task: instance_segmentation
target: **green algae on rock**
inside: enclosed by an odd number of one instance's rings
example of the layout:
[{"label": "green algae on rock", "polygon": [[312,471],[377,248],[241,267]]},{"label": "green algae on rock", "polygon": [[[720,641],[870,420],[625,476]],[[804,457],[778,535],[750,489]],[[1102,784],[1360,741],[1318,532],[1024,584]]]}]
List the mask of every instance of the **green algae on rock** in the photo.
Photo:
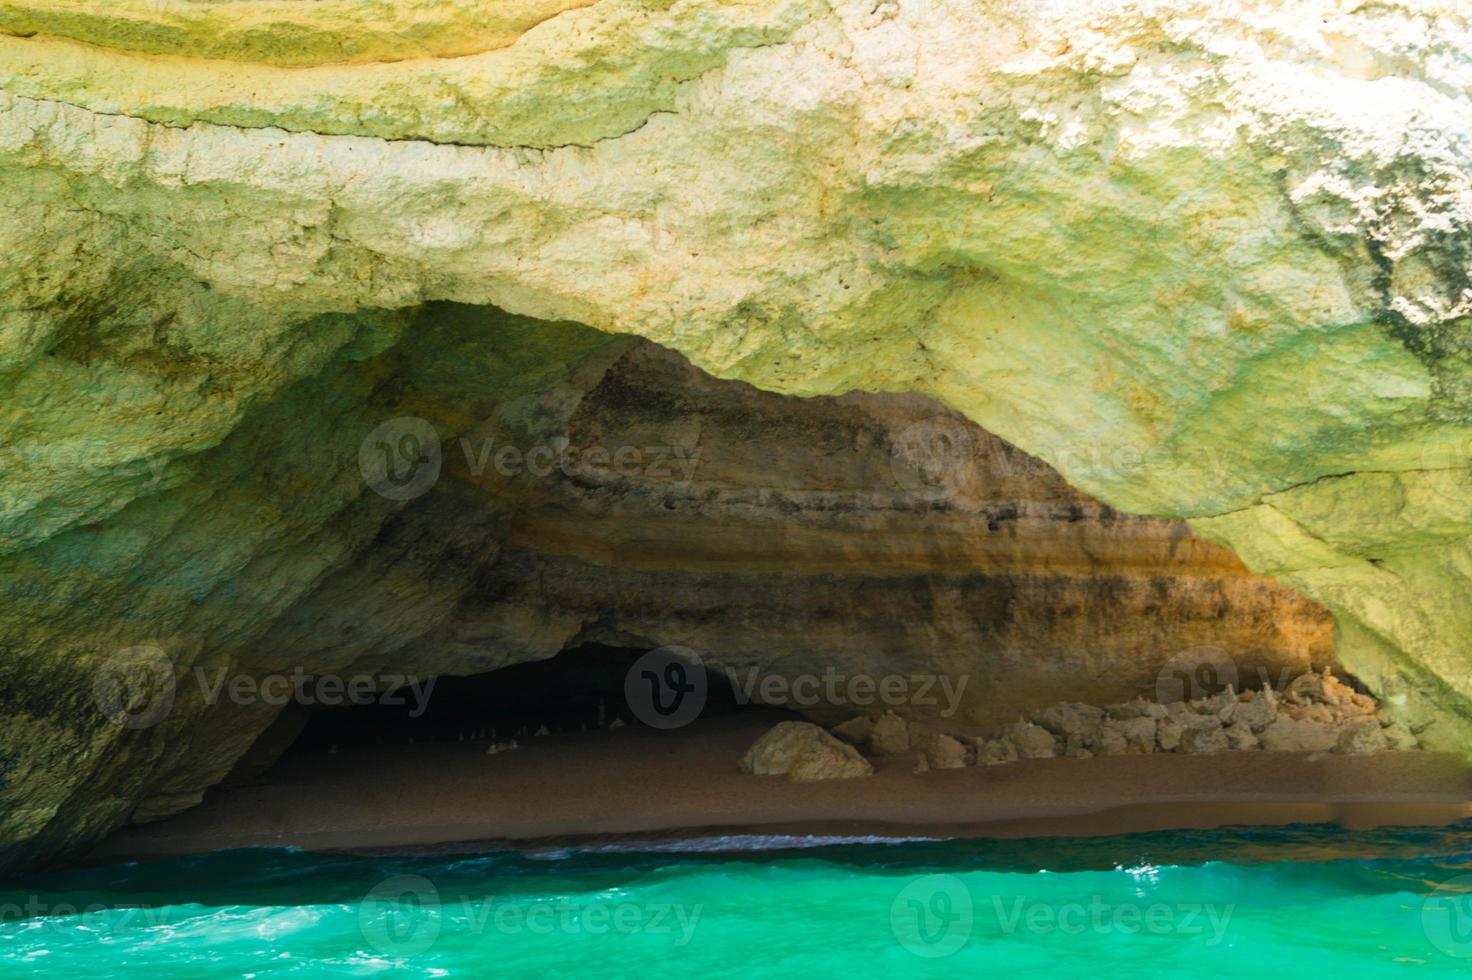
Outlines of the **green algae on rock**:
[{"label": "green algae on rock", "polygon": [[[120,735],[85,712],[87,680],[111,651],[154,643],[181,665],[252,658],[286,616],[319,647],[354,662],[381,662],[454,600],[435,576],[447,553],[477,569],[495,556],[430,534],[429,514],[366,492],[352,453],[384,411],[425,417],[454,435],[545,389],[571,397],[627,349],[629,333],[677,350],[709,373],[788,395],[833,395],[853,390],[926,393],[1057,470],[1080,491],[1130,513],[1181,519],[1334,613],[1339,658],[1437,746],[1465,746],[1472,688],[1468,587],[1469,237],[1472,226],[1472,23],[1461,4],[1168,0],[804,4],[798,0],[506,6],[422,0],[413,29],[373,0],[35,4],[0,3],[0,248],[0,401],[9,466],[0,475],[0,544],[8,666],[0,835],[5,863],[78,846],[124,818],[145,794],[185,800],[259,728],[256,717],[218,723],[239,735],[204,750],[177,736],[204,707],[181,704],[160,729]],[[489,325],[480,356],[437,364],[422,305],[440,300],[494,307],[544,322],[511,342]],[[505,509],[456,482],[477,522],[506,522]],[[402,565],[343,568],[379,539]],[[391,600],[364,611],[347,597],[376,583]],[[463,385],[463,409],[414,391]]]}]

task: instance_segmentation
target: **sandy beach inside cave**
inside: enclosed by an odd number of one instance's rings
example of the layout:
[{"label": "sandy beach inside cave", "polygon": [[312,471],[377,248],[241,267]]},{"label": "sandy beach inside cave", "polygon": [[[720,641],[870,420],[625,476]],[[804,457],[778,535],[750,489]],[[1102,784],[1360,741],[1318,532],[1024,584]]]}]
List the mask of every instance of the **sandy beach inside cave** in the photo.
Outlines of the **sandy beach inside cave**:
[{"label": "sandy beach inside cave", "polygon": [[95,860],[141,859],[245,847],[293,847],[311,850],[410,848],[459,842],[522,841],[616,835],[774,834],[1016,837],[1108,834],[1235,825],[1336,822],[1352,828],[1444,824],[1472,815],[1472,778],[1459,755],[1416,752],[1353,756],[1244,752],[1209,756],[1155,755],[1021,761],[1009,765],[913,773],[911,757],[878,758],[873,778],[802,784],[738,773],[736,761],[749,744],[784,713],[757,711],[697,723],[678,733],[633,729],[547,736],[516,751],[487,756],[485,742],[378,746],[291,756],[255,784],[216,789],[197,808],[159,823],[123,829],[92,853]]}]

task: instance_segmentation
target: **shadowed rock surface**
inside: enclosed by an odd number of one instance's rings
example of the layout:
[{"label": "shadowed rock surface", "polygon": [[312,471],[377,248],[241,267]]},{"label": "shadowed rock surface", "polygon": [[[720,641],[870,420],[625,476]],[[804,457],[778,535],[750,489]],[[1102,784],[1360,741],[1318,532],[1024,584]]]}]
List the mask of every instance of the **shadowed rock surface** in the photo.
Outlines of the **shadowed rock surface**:
[{"label": "shadowed rock surface", "polygon": [[[174,488],[164,478],[154,498],[12,557],[12,588],[54,583],[28,610],[55,609],[27,623],[39,664],[65,636],[70,673],[9,676],[10,810],[17,855],[80,844],[127,818],[156,819],[193,804],[229,771],[280,711],[249,686],[242,700],[226,684],[288,672],[374,678],[474,673],[550,656],[581,643],[687,646],[752,700],[793,706],[822,721],[847,717],[884,677],[903,680],[895,705],[915,714],[996,721],[1070,695],[1134,696],[1206,648],[1247,674],[1296,673],[1332,658],[1329,614],[1274,582],[1251,576],[1227,550],[1191,535],[1182,523],[1124,515],[1073,490],[1052,470],[923,397],[882,393],[799,400],[708,377],[669,350],[572,326],[559,327],[559,349],[584,352],[572,363],[545,358],[546,326],[487,310],[439,306],[420,312],[401,343],[373,357],[347,361],[246,426]],[[375,429],[411,413],[441,431],[436,478],[398,488],[372,467]],[[310,404],[325,421],[313,429],[297,421]],[[374,488],[366,487],[360,452],[366,443]]]},{"label": "shadowed rock surface", "polygon": [[[1472,514],[1469,232],[1472,228],[1472,26],[1464,4],[1171,0],[673,3],[521,3],[489,13],[457,0],[415,0],[392,13],[367,2],[11,0],[0,13],[0,245],[9,259],[0,273],[0,643],[0,867],[95,841],[143,803],[149,816],[185,806],[229,768],[277,711],[267,704],[205,704],[190,671],[470,671],[552,653],[568,634],[687,640],[734,668],[821,656],[908,674],[978,657],[1025,698],[1078,678],[1108,686],[1123,653],[1148,674],[1161,636],[1199,635],[1200,610],[1237,608],[1210,642],[1322,659],[1293,615],[1258,620],[1260,594],[1225,552],[1104,508],[1181,520],[1334,614],[1336,657],[1432,745],[1467,742]],[[1060,521],[1050,492],[950,489],[946,424],[904,437],[924,403],[875,400],[848,423],[900,448],[901,517],[814,462],[800,490],[743,461],[714,485],[750,503],[694,501],[650,478],[582,476],[548,496],[454,457],[461,436],[529,451],[563,423],[635,428],[627,409],[575,419],[578,404],[633,347],[621,333],[666,345],[713,375],[808,398],[874,390],[925,394],[1052,467],[1098,503]],[[785,467],[828,454],[826,406],[774,442]],[[779,648],[729,650],[712,639],[734,614],[753,647],[774,632],[771,610],[800,619]],[[1144,635],[1111,637],[1086,611],[1100,593]],[[728,419],[687,435],[740,457],[741,429]],[[658,500],[674,521],[708,508],[713,520],[653,532],[645,507]],[[420,497],[413,487],[432,443],[445,475]],[[750,566],[719,572],[732,534],[751,547]],[[793,530],[773,540],[758,517],[783,508]],[[793,560],[802,587],[770,591]],[[653,637],[652,609],[666,609],[668,634]],[[513,332],[492,306],[529,319]]]}]

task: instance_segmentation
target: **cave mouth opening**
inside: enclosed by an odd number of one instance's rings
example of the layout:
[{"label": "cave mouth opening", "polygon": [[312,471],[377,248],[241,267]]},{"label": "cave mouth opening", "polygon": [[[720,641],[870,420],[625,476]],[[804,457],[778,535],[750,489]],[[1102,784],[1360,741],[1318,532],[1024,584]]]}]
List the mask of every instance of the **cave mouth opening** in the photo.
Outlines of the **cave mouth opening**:
[{"label": "cave mouth opening", "polygon": [[[422,696],[380,698],[368,703],[330,707],[288,706],[236,766],[225,783],[235,785],[256,780],[278,764],[300,757],[377,746],[448,743],[518,744],[543,736],[605,731],[627,728],[678,734],[679,729],[646,724],[647,713],[629,705],[625,681],[650,649],[585,642],[547,658],[465,676],[439,675],[425,683]],[[717,671],[706,671],[705,699],[698,718],[721,717],[764,705],[743,701],[733,684]]]}]

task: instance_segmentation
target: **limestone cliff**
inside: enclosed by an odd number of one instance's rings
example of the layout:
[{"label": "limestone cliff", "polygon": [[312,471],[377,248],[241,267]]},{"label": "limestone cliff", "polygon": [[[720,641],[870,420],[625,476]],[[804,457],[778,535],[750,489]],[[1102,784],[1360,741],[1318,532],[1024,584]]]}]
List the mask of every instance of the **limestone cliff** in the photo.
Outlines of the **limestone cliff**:
[{"label": "limestone cliff", "polygon": [[[1294,674],[1330,661],[1330,618],[1322,608],[1246,571],[1230,552],[1190,535],[1182,523],[1123,515],[1073,490],[1052,470],[922,396],[860,393],[802,400],[708,377],[668,350],[584,328],[441,304],[393,320],[360,321],[361,341],[315,376],[254,407],[219,447],[160,473],[156,490],[118,512],[19,551],[2,564],[12,671],[3,684],[5,776],[0,795],[12,862],[81,846],[126,818],[154,819],[195,803],[275,719],[279,705],[210,690],[210,679],[304,673],[343,676],[467,674],[552,655],[577,643],[680,644],[735,678],[943,675],[956,681],[957,700],[914,704],[916,713],[993,722],[1068,696],[1128,696],[1150,689],[1170,658],[1206,644],[1230,652],[1246,679]],[[436,464],[423,481],[381,482],[371,464],[385,426],[395,432],[408,421],[430,426]],[[830,720],[866,710],[865,704],[780,702]],[[122,680],[127,721],[107,716],[98,683]],[[951,440],[941,457],[928,456],[936,434]]]},{"label": "limestone cliff", "polygon": [[[863,393],[811,399],[772,396],[739,383],[715,381],[668,352],[641,342],[614,364],[557,429],[576,451],[629,452],[630,467],[574,465],[569,472],[494,482],[517,499],[498,558],[440,626],[414,645],[415,656],[436,657],[460,670],[492,651],[500,658],[541,658],[580,641],[685,645],[727,676],[821,676],[828,670],[871,677],[937,673],[964,680],[958,705],[916,705],[918,715],[949,711],[976,722],[1011,720],[1019,711],[1083,693],[1123,698],[1152,689],[1170,658],[1207,645],[1230,652],[1241,684],[1331,662],[1331,621],[1324,609],[1267,580],[1250,576],[1231,552],[1191,535],[1183,523],[1124,515],[1069,488],[1054,470],[922,397]],[[917,438],[950,438],[945,467],[925,475],[907,464]],[[818,703],[793,705],[829,722],[864,712],[863,705]],[[479,454],[451,453],[450,472],[477,481],[465,470],[495,450],[484,436]]]},{"label": "limestone cliff", "polygon": [[[389,657],[431,626],[449,631],[438,651],[464,653],[451,625],[494,599],[525,611],[537,605],[512,578],[494,595],[476,593],[466,567],[551,563],[551,580],[592,588],[612,531],[591,520],[569,534],[563,516],[589,504],[551,498],[513,521],[514,501],[462,478],[445,482],[464,533],[443,535],[433,507],[408,507],[366,491],[352,451],[381,419],[414,414],[457,436],[516,405],[498,424],[533,426],[627,354],[627,342],[568,324],[643,337],[680,351],[709,373],[789,395],[836,395],[855,389],[929,394],[1121,511],[1180,519],[1335,613],[1338,657],[1439,744],[1460,744],[1468,714],[1469,471],[1468,231],[1472,218],[1472,22],[1455,0],[1361,4],[1338,0],[815,3],[799,0],[479,4],[458,0],[194,3],[189,0],[0,1],[0,243],[0,450],[0,587],[7,658],[0,862],[95,838],[144,796],[187,798],[241,746],[184,737],[200,716],[184,703],[147,735],[115,732],[88,710],[95,669],[118,649],[158,643],[179,663]],[[441,300],[494,306],[545,322],[511,342],[490,331],[473,357],[436,358],[446,327],[414,310]],[[703,556],[638,547],[649,568]],[[898,542],[893,558],[933,560],[939,546]],[[262,719],[211,722],[244,738]],[[965,544],[956,567],[1000,553]],[[811,533],[818,556],[842,535]]]}]

